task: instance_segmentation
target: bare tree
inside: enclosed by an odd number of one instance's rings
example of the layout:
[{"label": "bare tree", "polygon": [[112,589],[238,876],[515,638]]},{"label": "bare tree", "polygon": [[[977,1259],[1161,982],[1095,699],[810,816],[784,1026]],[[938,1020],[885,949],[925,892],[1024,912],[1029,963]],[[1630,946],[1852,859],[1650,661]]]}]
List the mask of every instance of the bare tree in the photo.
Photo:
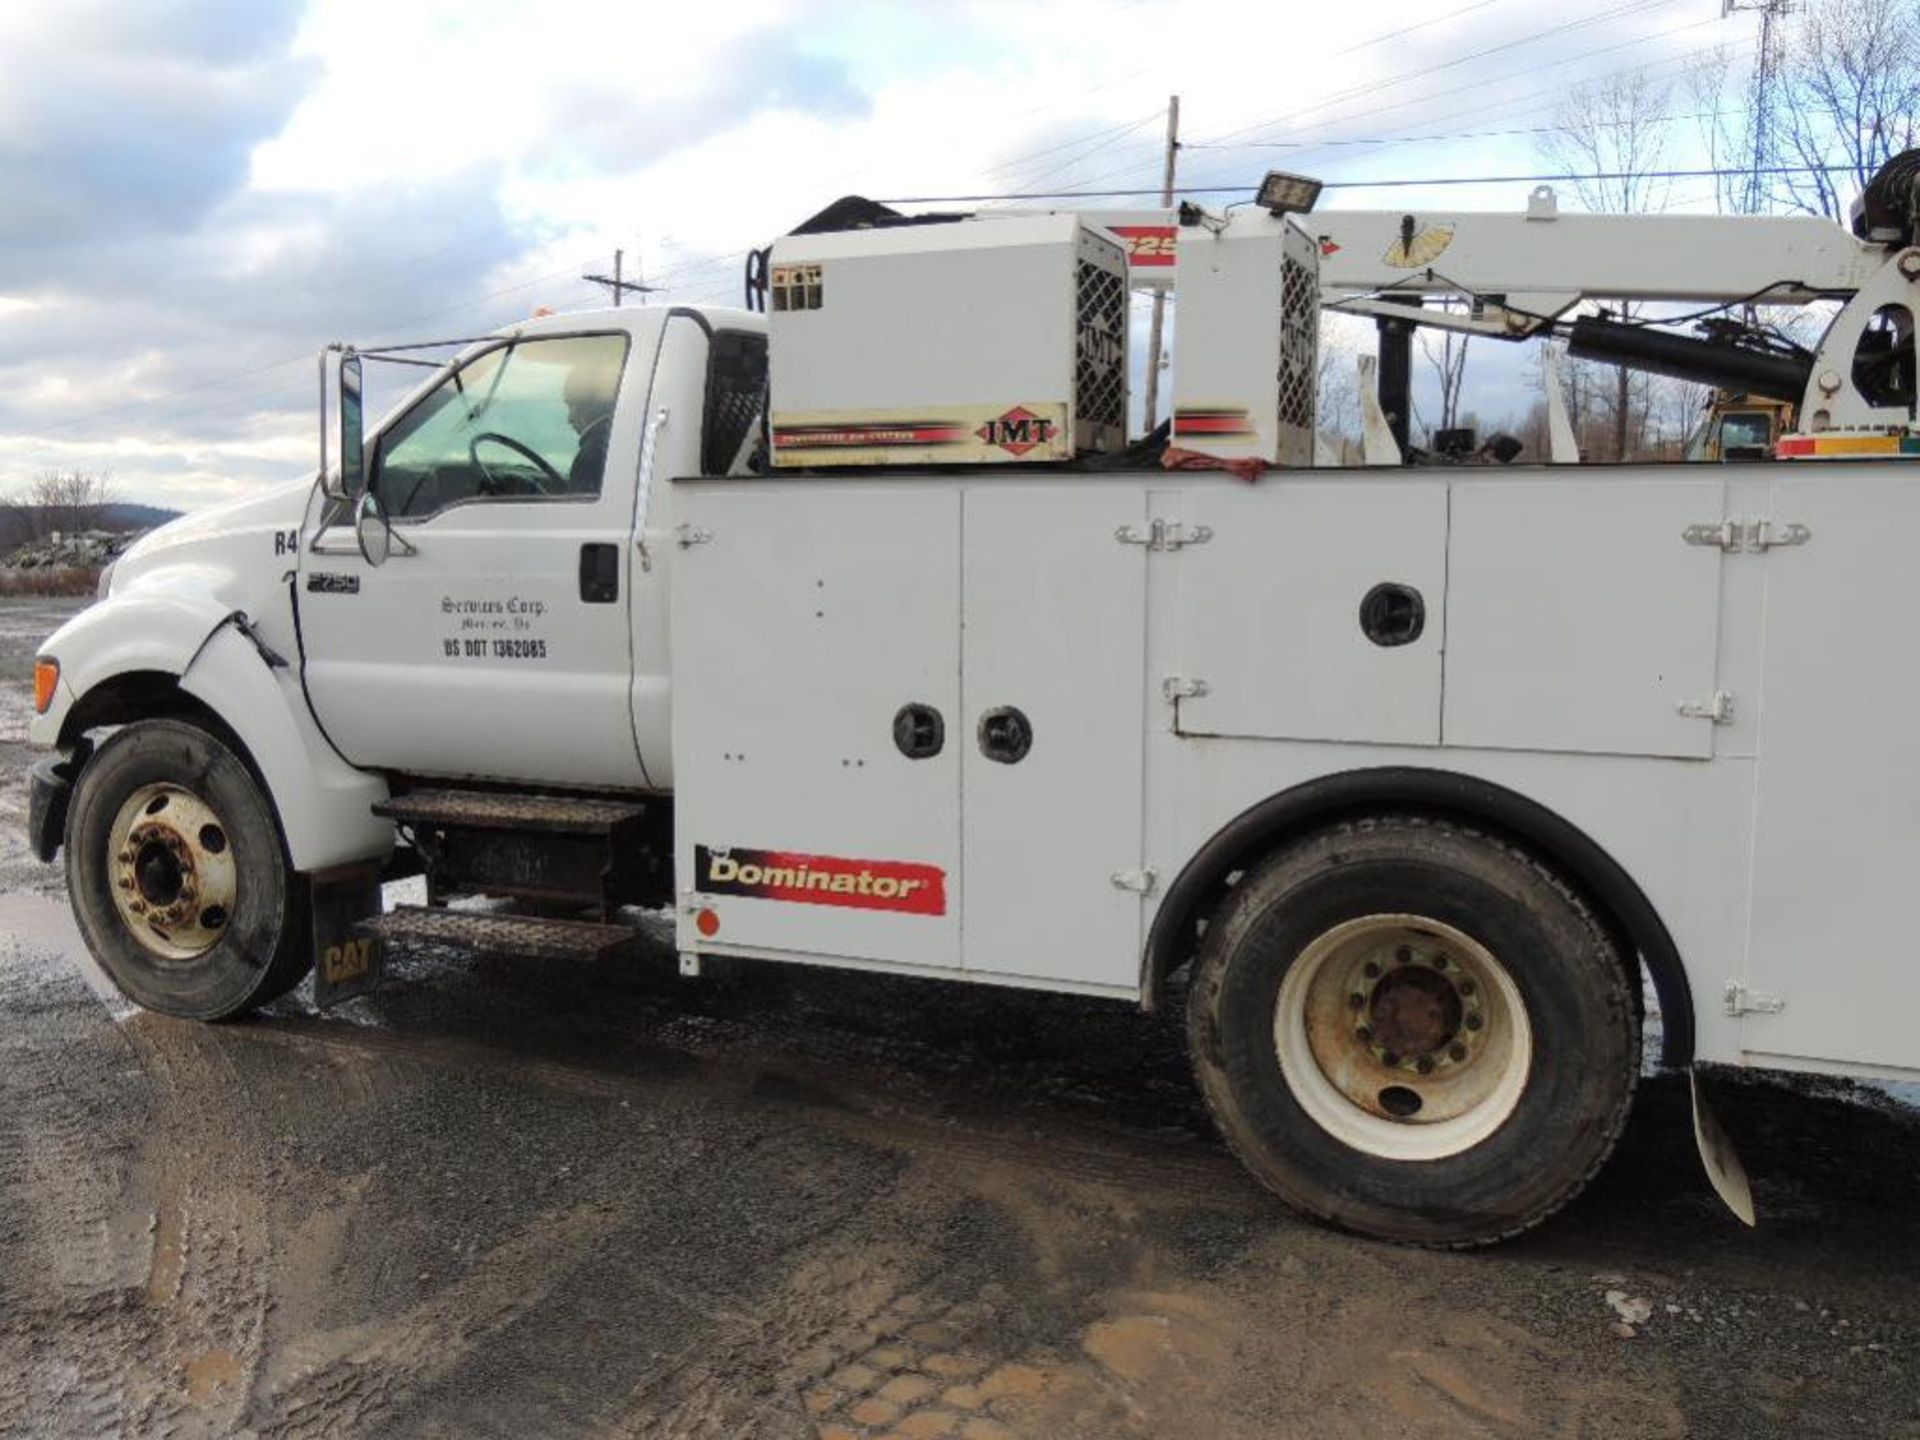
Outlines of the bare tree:
[{"label": "bare tree", "polygon": [[1781,130],[1785,161],[1806,171],[1780,177],[1779,198],[1792,208],[1846,222],[1851,202],[1886,161],[1920,141],[1920,0],[1814,0],[1788,46]]},{"label": "bare tree", "polygon": [[37,529],[42,535],[56,531],[64,533],[100,527],[106,507],[114,502],[114,494],[109,475],[95,475],[76,470],[47,470],[35,478],[31,490],[31,502],[36,512]]},{"label": "bare tree", "polygon": [[1351,318],[1322,312],[1317,367],[1318,396],[1316,414],[1322,437],[1343,463],[1358,446],[1362,430],[1361,409],[1357,369],[1358,347]]},{"label": "bare tree", "polygon": [[1441,396],[1441,411],[1438,429],[1455,429],[1459,425],[1460,402],[1464,382],[1470,335],[1449,330],[1439,332],[1439,345],[1434,344],[1434,335],[1429,331],[1423,330],[1418,334],[1423,355],[1434,370]]},{"label": "bare tree", "polygon": [[[1634,214],[1663,210],[1671,194],[1669,182],[1658,177],[1666,154],[1670,86],[1657,84],[1644,73],[1619,75],[1571,89],[1554,128],[1541,141],[1542,154],[1558,168],[1578,177],[1569,182],[1580,203],[1591,212]],[[1606,453],[1614,460],[1626,460],[1644,420],[1645,388],[1625,367],[1617,367],[1617,375],[1607,406],[1611,437]],[[1619,313],[1630,319],[1634,309],[1623,303]]]}]

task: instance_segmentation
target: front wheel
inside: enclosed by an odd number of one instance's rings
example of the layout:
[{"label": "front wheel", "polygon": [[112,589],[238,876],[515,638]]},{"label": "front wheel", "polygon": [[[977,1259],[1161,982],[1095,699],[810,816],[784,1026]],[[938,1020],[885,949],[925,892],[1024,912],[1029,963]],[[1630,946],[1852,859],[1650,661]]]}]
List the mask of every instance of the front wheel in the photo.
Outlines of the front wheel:
[{"label": "front wheel", "polygon": [[142,1007],[187,1019],[228,1019],[282,995],[302,979],[310,965],[304,892],[289,867],[275,814],[249,769],[228,744],[205,729],[176,720],[149,720],[120,729],[99,748],[78,777],[66,839],[67,880],[75,912],[89,948],[118,989]]},{"label": "front wheel", "polygon": [[1204,936],[1190,992],[1190,1035],[1197,1076],[1229,1144],[1256,1175],[1297,1208],[1343,1228],[1386,1239],[1443,1246],[1484,1244],[1535,1226],[1578,1193],[1609,1154],[1624,1125],[1638,1074],[1639,1026],[1626,960],[1578,893],[1536,857],[1503,841],[1435,818],[1381,816],[1332,826],[1295,842],[1242,875]]}]

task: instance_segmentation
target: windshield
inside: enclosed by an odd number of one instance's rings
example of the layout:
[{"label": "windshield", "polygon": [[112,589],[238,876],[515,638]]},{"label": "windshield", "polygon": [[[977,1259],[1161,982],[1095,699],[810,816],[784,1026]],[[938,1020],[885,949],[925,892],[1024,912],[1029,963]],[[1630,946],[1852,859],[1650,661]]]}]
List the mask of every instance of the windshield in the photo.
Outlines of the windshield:
[{"label": "windshield", "polygon": [[469,499],[594,496],[600,493],[612,420],[627,349],[625,335],[555,337],[515,342],[480,354],[448,376],[387,430],[380,443],[375,480],[382,502],[395,517],[422,516]]}]

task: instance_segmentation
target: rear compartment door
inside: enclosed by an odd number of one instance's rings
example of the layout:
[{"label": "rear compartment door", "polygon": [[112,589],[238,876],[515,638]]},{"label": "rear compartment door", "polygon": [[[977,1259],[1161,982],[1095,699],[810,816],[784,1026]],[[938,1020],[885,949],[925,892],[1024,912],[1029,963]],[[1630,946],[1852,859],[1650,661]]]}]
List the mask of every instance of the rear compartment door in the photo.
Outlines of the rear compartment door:
[{"label": "rear compartment door", "polygon": [[1718,547],[1687,542],[1688,529],[1720,523],[1726,498],[1722,480],[1641,472],[1637,475],[1525,475],[1453,482],[1452,489],[1444,738],[1448,746],[1706,759],[1714,755],[1722,556]]},{"label": "rear compartment door", "polygon": [[1920,813],[1920,764],[1915,760],[1914,663],[1920,652],[1920,609],[1911,602],[1912,538],[1920,529],[1920,475],[1913,468],[1812,465],[1775,484],[1774,525],[1803,524],[1810,532],[1804,542],[1728,561],[1765,567],[1765,626],[1748,993],[1735,999],[1744,1013],[1743,1047],[1753,1057],[1920,1069],[1920,969],[1911,952]]}]

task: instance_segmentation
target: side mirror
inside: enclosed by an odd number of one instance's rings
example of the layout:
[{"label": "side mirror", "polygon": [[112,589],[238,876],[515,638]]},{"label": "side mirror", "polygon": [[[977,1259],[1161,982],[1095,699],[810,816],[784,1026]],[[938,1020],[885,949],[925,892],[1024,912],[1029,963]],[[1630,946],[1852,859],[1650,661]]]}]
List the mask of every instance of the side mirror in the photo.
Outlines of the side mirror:
[{"label": "side mirror", "polygon": [[321,355],[321,475],[326,494],[336,501],[350,500],[360,495],[366,488],[361,360],[344,346],[329,346]]},{"label": "side mirror", "polygon": [[391,554],[393,536],[390,522],[374,493],[368,491],[361,496],[355,512],[355,532],[361,554],[369,565],[376,568],[384,564]]}]

